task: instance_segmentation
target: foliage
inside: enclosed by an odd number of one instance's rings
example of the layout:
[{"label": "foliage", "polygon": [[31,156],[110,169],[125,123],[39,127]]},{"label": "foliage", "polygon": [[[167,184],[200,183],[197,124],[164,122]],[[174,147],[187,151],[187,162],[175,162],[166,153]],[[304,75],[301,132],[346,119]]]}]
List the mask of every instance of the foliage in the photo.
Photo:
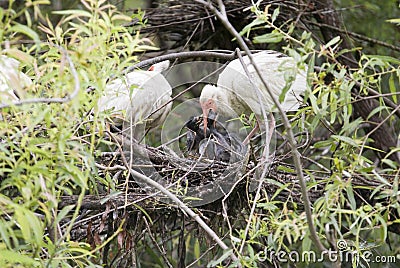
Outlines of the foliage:
[{"label": "foliage", "polygon": [[[310,91],[305,95],[309,105],[299,112],[306,115],[306,121],[300,120],[293,122],[316,139],[328,129],[332,134],[322,136],[323,140],[315,142],[302,154],[319,165],[311,164],[307,172],[310,176],[309,188],[316,187],[312,180],[318,169],[326,174],[327,182],[323,196],[313,204],[313,215],[320,239],[328,248],[332,246],[336,248],[343,240],[361,257],[358,263],[354,258],[350,262],[353,266],[370,264],[362,257],[365,252],[372,251],[374,255],[395,256],[395,252],[387,247],[388,231],[392,211],[400,209],[398,200],[392,198],[391,193],[398,188],[398,163],[387,159],[397,148],[383,159],[391,168],[381,169],[375,166],[370,151],[378,151],[369,145],[371,135],[359,126],[366,122],[354,114],[352,104],[357,101],[353,93],[356,86],[360,86],[362,93],[368,95],[368,89],[372,89],[380,93],[374,97],[382,103],[369,115],[379,114],[393,120],[390,114],[393,110],[382,101],[383,92],[397,104],[398,83],[400,79],[399,60],[388,56],[361,54],[358,69],[349,72],[347,67],[342,65],[336,60],[339,55],[348,52],[337,49],[341,39],[337,37],[321,47],[317,47],[316,43],[307,32],[299,32],[291,25],[275,26],[274,22],[279,13],[279,8],[269,12],[253,7],[257,18],[242,30],[241,34],[247,34],[256,29],[265,29],[268,33],[253,38],[254,43],[281,43],[286,53],[299,61],[299,67],[307,59],[309,63],[310,83]],[[304,214],[297,211],[298,204],[291,204],[290,200],[283,202],[270,199],[266,193],[257,205],[262,209],[252,222],[248,237],[241,236],[243,230],[237,230],[240,244],[244,238],[248,246],[241,260],[244,267],[255,267],[262,260],[276,261],[276,255],[266,254],[273,252],[299,253],[312,251],[318,253],[309,236],[308,225]],[[352,176],[379,177],[383,184],[376,188],[359,188],[352,184]],[[355,197],[370,192],[363,200],[374,200],[374,203],[357,204]],[[304,267],[313,265],[319,267],[315,261],[305,260]],[[384,179],[385,175],[395,174],[395,180]],[[324,62],[317,70],[313,69],[315,62]],[[280,191],[285,191],[291,185],[281,185]],[[297,262],[295,258],[291,259],[288,257],[283,260]]]},{"label": "foliage", "polygon": [[[81,1],[85,9],[58,11],[53,14],[62,15],[62,19],[57,25],[53,25],[50,19],[41,14],[41,9],[48,1],[33,1],[19,12],[15,12],[11,6],[8,10],[1,9],[1,39],[3,46],[2,54],[15,58],[22,62],[22,68],[30,77],[34,78],[34,84],[28,91],[24,99],[44,98],[63,98],[72,93],[75,83],[80,83],[80,91],[77,97],[64,103],[43,103],[24,105],[2,110],[5,120],[0,121],[0,184],[0,266],[19,266],[81,267],[94,266],[99,263],[98,252],[105,244],[92,246],[84,242],[70,240],[71,229],[79,214],[81,201],[85,194],[97,192],[99,183],[113,184],[99,177],[95,162],[96,149],[102,141],[101,134],[104,130],[103,118],[99,118],[97,113],[91,113],[97,109],[96,100],[106,84],[107,77],[118,75],[124,67],[137,61],[137,53],[149,49],[154,49],[149,40],[141,38],[138,32],[139,26],[123,27],[123,23],[129,22],[133,18],[119,12],[105,1]],[[68,206],[59,211],[60,196],[68,196],[75,194],[80,196],[77,206]],[[30,27],[33,19],[37,16],[44,19],[36,31]],[[69,67],[68,58],[73,62],[80,81],[75,80],[73,70]],[[33,43],[18,45],[18,40],[26,37],[33,39]],[[16,22],[18,16],[24,16],[27,26]],[[7,47],[5,41],[11,41],[15,44]],[[97,91],[85,90],[93,86]],[[60,47],[67,48],[67,55]],[[41,42],[40,38],[45,38],[47,42]],[[57,227],[62,226],[63,233]]]},{"label": "foliage", "polygon": [[[400,10],[398,1],[394,0],[381,1],[377,0],[362,1],[360,0],[335,0],[335,2],[343,19],[347,29],[353,32],[394,45],[398,44],[398,42],[400,35],[397,27],[393,24],[388,23],[388,20],[400,18]],[[389,55],[394,56],[394,52],[367,42],[367,40],[358,40],[354,46],[362,46],[367,54]]]}]

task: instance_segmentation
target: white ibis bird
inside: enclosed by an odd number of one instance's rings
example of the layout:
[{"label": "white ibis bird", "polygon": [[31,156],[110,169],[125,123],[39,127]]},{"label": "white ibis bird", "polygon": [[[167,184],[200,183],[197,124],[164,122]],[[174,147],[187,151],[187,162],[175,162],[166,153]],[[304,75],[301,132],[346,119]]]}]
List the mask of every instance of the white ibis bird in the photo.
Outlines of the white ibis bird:
[{"label": "white ibis bird", "polygon": [[[0,55],[0,105],[9,103],[14,101],[18,101],[20,97],[24,95],[26,88],[32,85],[32,80],[25,74],[19,71],[19,63],[16,59],[10,58],[4,55]],[[4,119],[0,113],[0,120]]]},{"label": "white ibis bird", "polygon": [[16,101],[23,95],[26,88],[32,85],[32,80],[25,74],[19,71],[19,63],[16,59],[10,58],[4,55],[0,55],[0,104],[12,101]]},{"label": "white ibis bird", "polygon": [[[229,63],[219,76],[217,86],[207,85],[203,88],[200,98],[200,103],[203,113],[204,127],[206,130],[207,124],[207,118],[210,110],[225,116],[230,116],[227,114],[227,107],[231,107],[237,115],[254,113],[259,125],[262,117],[262,109],[256,92],[239,59],[236,59]],[[293,58],[287,56],[278,52],[272,51],[263,51],[253,55],[254,60],[267,84],[272,93],[278,100],[287,83],[285,78],[290,77],[292,78],[289,90],[287,90],[284,100],[281,104],[284,111],[293,111],[298,109],[300,104],[301,95],[306,89],[307,83],[306,76],[307,70],[299,71]],[[248,56],[244,56],[243,60],[254,84],[260,90],[263,107],[267,113],[273,112],[275,107],[272,98],[268,93],[257,73]],[[246,139],[248,141],[254,130],[254,129]]]},{"label": "white ibis bird", "polygon": [[148,71],[136,70],[127,74],[120,78],[111,81],[106,87],[103,95],[98,101],[99,111],[111,110],[114,124],[128,123],[128,126],[134,126],[144,123],[146,124],[146,130],[154,129],[163,123],[172,106],[171,98],[172,90],[171,86],[165,78],[160,72],[169,67],[169,61],[163,61],[150,67]]}]

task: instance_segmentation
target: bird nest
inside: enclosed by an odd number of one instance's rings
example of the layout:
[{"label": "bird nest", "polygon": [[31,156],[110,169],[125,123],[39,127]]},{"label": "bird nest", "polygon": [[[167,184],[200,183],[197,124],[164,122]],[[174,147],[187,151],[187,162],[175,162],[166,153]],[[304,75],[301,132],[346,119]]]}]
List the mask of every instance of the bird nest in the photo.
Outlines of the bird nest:
[{"label": "bird nest", "polygon": [[[209,118],[208,125],[204,130],[202,117],[192,117],[185,125],[186,132],[180,139],[176,139],[176,143],[184,148],[180,151],[175,151],[166,145],[155,147],[139,144],[129,139],[123,139],[124,156],[120,160],[127,170],[132,169],[159,183],[191,206],[197,206],[207,204],[227,195],[244,176],[252,165],[248,163],[249,156],[248,151],[248,146],[244,146],[238,137],[223,128],[222,124]],[[159,196],[162,202],[169,202],[169,199],[160,196],[157,189],[150,186],[143,179],[135,177],[135,181],[130,182],[129,188],[135,190],[139,187],[150,196]],[[110,167],[115,165],[115,158],[102,159],[103,165]],[[121,176],[120,191],[124,186],[124,180]],[[113,170],[111,176],[116,177],[118,170]]]}]

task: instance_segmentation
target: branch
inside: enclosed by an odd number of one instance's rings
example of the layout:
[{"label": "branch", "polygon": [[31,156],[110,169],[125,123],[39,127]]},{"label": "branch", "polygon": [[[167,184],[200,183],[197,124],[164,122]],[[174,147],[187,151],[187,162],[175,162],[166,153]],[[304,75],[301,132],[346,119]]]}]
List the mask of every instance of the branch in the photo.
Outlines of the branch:
[{"label": "branch", "polygon": [[321,27],[325,27],[347,35],[351,36],[357,39],[369,42],[375,44],[392,49],[392,50],[400,52],[400,47],[384,42],[383,41],[372,38],[353,32],[348,31],[335,26],[323,23],[319,23],[308,19],[307,23],[315,25]]},{"label": "branch", "polygon": [[234,51],[217,52],[215,51],[190,51],[186,52],[181,52],[173,53],[156,57],[140,62],[129,68],[125,71],[129,72],[133,71],[133,70],[142,68],[146,66],[152,65],[159,62],[167,60],[171,60],[188,58],[201,57],[212,57],[227,60],[231,60],[235,59],[236,55]]},{"label": "branch", "polygon": [[[195,2],[202,4],[211,10],[218,18],[229,32],[235,37],[238,42],[240,47],[245,51],[255,69],[263,84],[266,88],[268,93],[271,97],[274,103],[277,107],[281,116],[286,129],[289,142],[291,147],[292,155],[296,169],[297,176],[300,182],[302,197],[304,205],[309,228],[311,236],[311,238],[321,252],[326,250],[322,243],[320,241],[313,222],[312,215],[311,207],[307,191],[307,188],[301,164],[300,154],[297,149],[296,142],[291,126],[288,119],[279,102],[272,93],[269,89],[265,80],[262,76],[260,70],[258,69],[250,50],[241,36],[233,27],[227,18],[227,17],[220,13],[210,2],[206,2],[202,0],[195,0]],[[222,3],[222,0],[218,1]]]}]

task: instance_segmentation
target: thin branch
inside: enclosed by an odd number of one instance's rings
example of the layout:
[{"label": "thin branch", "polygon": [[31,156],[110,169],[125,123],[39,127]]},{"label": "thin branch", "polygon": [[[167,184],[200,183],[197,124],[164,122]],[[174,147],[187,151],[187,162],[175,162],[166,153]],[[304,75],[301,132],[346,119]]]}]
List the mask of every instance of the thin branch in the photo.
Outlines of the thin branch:
[{"label": "thin branch", "polygon": [[153,244],[160,254],[166,265],[167,266],[170,268],[173,268],[172,264],[169,261],[166,255],[166,254],[165,250],[161,249],[162,248],[158,245],[157,241],[153,235],[151,231],[150,225],[149,224],[145,216],[142,217],[146,225],[146,227],[148,231],[149,236]]},{"label": "thin branch", "polygon": [[[244,61],[239,52],[238,53],[239,59],[244,70],[257,96],[261,109],[262,114],[264,121],[266,132],[266,142],[264,146],[262,155],[261,160],[261,167],[263,167],[263,171],[259,177],[259,181],[249,216],[245,229],[244,234],[244,238],[246,237],[250,229],[250,226],[252,222],[252,218],[255,212],[257,205],[258,199],[259,201],[262,185],[267,174],[268,168],[269,152],[270,138],[268,138],[272,135],[268,132],[269,128],[267,122],[267,117],[264,105],[262,99],[261,95],[261,91],[255,84]],[[242,243],[238,252],[242,253],[244,248],[246,239],[243,239]],[[259,175],[258,174],[258,169],[256,169],[255,176]],[[220,2],[219,6],[223,6],[222,0]]]},{"label": "thin branch", "polygon": [[305,180],[301,164],[301,156],[297,149],[296,142],[291,126],[288,119],[279,102],[269,89],[266,82],[256,64],[250,50],[241,36],[232,25],[227,18],[222,15],[211,3],[203,0],[195,0],[195,2],[202,4],[208,8],[215,13],[218,18],[229,32],[235,37],[238,42],[240,47],[245,51],[249,58],[264,86],[265,86],[268,93],[271,97],[274,103],[277,107],[284,123],[286,129],[289,142],[291,146],[292,155],[296,169],[297,176],[300,183],[302,196],[311,238],[321,252],[327,250],[321,242],[316,231],[312,216],[311,206],[307,190],[307,186]]},{"label": "thin branch", "polygon": [[156,57],[146,60],[143,61],[134,65],[126,70],[126,72],[130,72],[136,69],[139,69],[162,61],[188,58],[201,57],[212,57],[227,60],[231,60],[235,59],[236,55],[234,51],[230,52],[227,51],[226,53],[221,52],[209,51],[188,51],[184,52],[181,52],[173,53]]},{"label": "thin branch", "polygon": [[368,37],[357,33],[342,29],[338,27],[331,25],[310,20],[306,21],[310,24],[311,24],[315,25],[319,27],[323,27],[331,29],[345,34],[349,36],[351,36],[357,39],[369,42],[375,44],[392,49],[392,50],[400,52],[400,47],[387,43],[383,41]]},{"label": "thin branch", "polygon": [[[132,176],[144,181],[147,184],[155,188],[167,196],[171,200],[179,206],[179,208],[187,214],[196,221],[213,240],[224,250],[228,250],[229,248],[207,224],[203,221],[201,217],[192,210],[176,196],[163,187],[162,185],[154,181],[150,178],[136,171],[131,169],[131,174]],[[231,257],[233,261],[238,261],[237,257],[232,253]]]}]

